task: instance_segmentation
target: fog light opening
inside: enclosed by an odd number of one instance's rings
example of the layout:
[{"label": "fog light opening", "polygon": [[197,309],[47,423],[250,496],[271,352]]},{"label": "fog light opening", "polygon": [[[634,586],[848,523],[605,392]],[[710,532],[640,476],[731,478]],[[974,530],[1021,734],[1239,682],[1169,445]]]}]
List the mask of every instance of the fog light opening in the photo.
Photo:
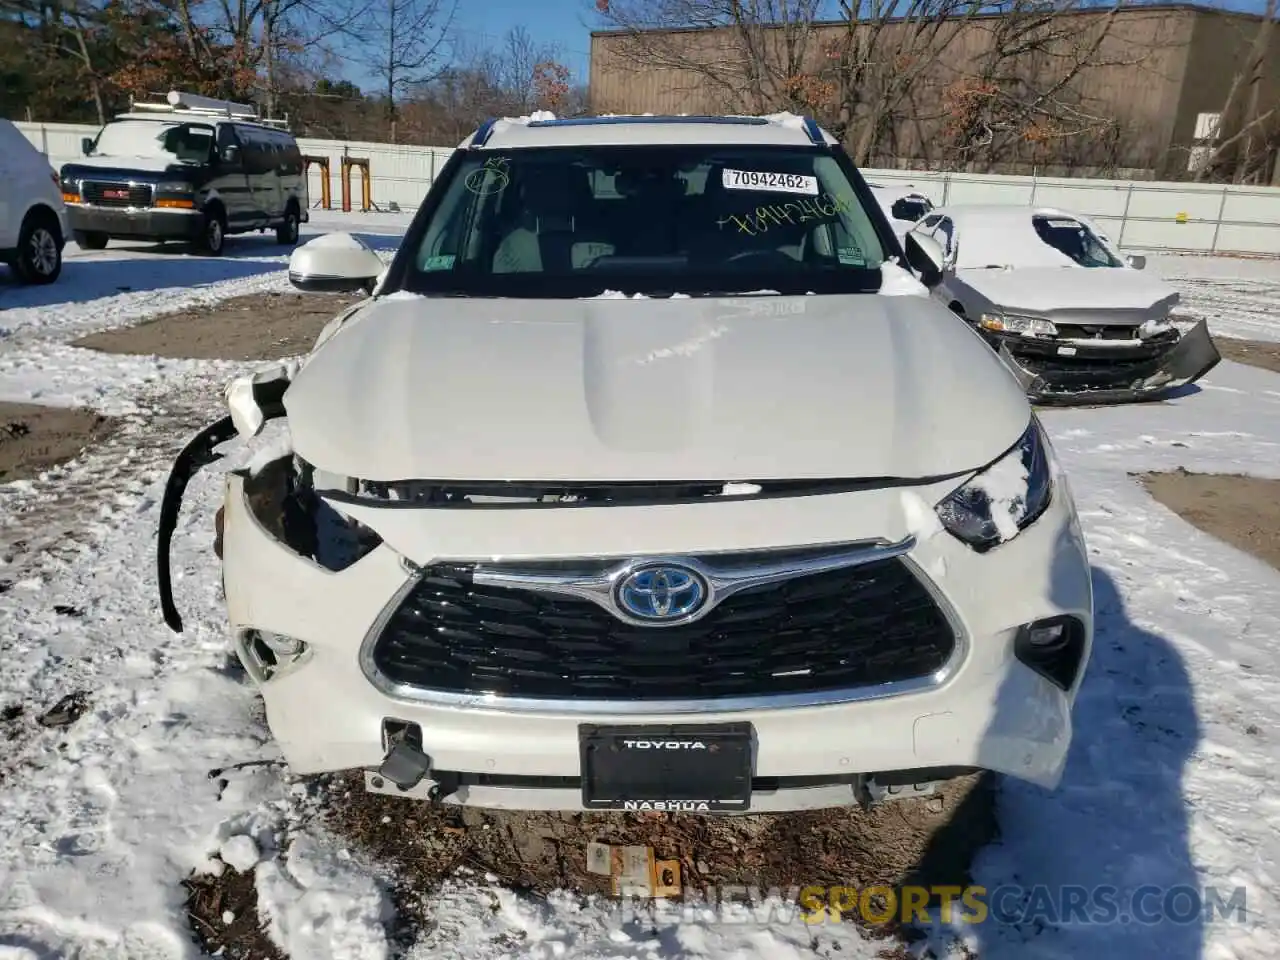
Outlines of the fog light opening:
[{"label": "fog light opening", "polygon": [[300,655],[305,649],[305,644],[296,638],[259,630],[258,635],[269,650],[278,658],[289,659]]},{"label": "fog light opening", "polygon": [[266,682],[291,667],[304,661],[309,651],[308,645],[299,639],[266,631],[250,629],[242,634],[241,647],[252,664],[245,664],[260,682]]},{"label": "fog light opening", "polygon": [[1071,616],[1059,616],[1025,624],[1019,629],[1014,646],[1015,658],[1065,691],[1070,689],[1077,679],[1083,656],[1085,635],[1084,625],[1078,618]]}]

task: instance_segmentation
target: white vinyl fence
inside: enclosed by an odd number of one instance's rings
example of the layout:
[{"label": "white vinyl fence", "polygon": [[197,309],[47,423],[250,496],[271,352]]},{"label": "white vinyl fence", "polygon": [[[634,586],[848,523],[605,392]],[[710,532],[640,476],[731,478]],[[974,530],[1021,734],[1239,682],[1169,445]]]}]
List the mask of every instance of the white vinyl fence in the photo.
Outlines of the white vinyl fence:
[{"label": "white vinyl fence", "polygon": [[[1030,177],[890,170],[864,170],[865,177],[872,182],[914,185],[939,205],[949,203],[1032,204],[1057,207],[1091,217],[1119,245],[1132,250],[1228,253],[1280,256],[1280,188],[1162,182]],[[369,160],[374,205],[384,211],[393,204],[404,210],[415,210],[436,174],[453,152],[453,148],[305,139],[298,140],[304,155],[329,157],[332,209],[341,209],[341,157]],[[97,128],[85,124],[16,124],[56,168],[81,156],[80,138],[96,134]],[[320,205],[321,189],[319,169],[311,167],[310,192],[313,208]],[[353,209],[360,209],[361,172],[351,171],[351,200]]]}]

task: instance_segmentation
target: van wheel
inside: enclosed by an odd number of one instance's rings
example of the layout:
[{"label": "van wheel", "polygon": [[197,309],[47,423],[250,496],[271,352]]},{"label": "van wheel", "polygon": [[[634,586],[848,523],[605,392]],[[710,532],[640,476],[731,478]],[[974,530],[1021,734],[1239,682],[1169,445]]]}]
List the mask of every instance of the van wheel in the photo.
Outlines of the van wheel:
[{"label": "van wheel", "polygon": [[90,250],[100,250],[107,247],[109,240],[109,234],[97,231],[74,231],[73,236],[77,245],[83,249]]},{"label": "van wheel", "polygon": [[277,243],[291,246],[296,245],[299,237],[300,219],[296,206],[291,203],[286,210],[284,221],[276,228]]},{"label": "van wheel", "polygon": [[57,280],[62,268],[62,250],[64,243],[56,220],[48,211],[36,210],[28,215],[20,230],[18,248],[14,262],[14,267],[19,278],[27,284],[48,284]]},{"label": "van wheel", "polygon": [[197,242],[197,246],[200,251],[213,256],[219,256],[224,252],[226,229],[225,217],[220,208],[214,207],[206,210],[204,214],[202,232]]}]

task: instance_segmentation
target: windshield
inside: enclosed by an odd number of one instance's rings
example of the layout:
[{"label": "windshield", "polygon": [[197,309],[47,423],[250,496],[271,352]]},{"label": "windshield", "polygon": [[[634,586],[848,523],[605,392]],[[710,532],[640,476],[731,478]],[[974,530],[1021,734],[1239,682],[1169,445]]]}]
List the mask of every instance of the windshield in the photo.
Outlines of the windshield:
[{"label": "windshield", "polygon": [[1124,264],[1109,251],[1096,235],[1080,222],[1074,219],[1041,216],[1033,218],[1035,229],[1044,242],[1068,257],[1080,266],[1089,267],[1120,267]]},{"label": "windshield", "polygon": [[202,124],[122,120],[107,124],[100,132],[92,155],[159,158],[178,163],[205,163],[209,160],[214,139],[214,127]]},{"label": "windshield", "polygon": [[881,264],[888,254],[866,210],[874,202],[847,160],[826,149],[701,145],[669,147],[575,147],[463,152],[448,172],[438,198],[405,239],[413,261],[405,266],[402,285],[413,292],[481,296],[582,297],[612,291],[658,295],[763,291],[792,292],[856,292],[879,289]]}]

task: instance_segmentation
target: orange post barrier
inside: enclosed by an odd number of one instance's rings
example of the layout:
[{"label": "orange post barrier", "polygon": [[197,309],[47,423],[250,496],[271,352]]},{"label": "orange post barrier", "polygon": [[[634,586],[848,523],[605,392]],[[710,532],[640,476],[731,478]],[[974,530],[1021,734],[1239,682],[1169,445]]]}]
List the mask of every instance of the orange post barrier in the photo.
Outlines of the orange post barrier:
[{"label": "orange post barrier", "polygon": [[362,179],[361,212],[367,212],[372,209],[370,164],[368,158],[356,158],[343,156],[342,161],[342,208],[344,212],[350,212],[352,208],[350,179],[352,169],[360,168]]},{"label": "orange post barrier", "polygon": [[303,155],[304,169],[304,174],[309,176],[311,166],[315,165],[320,168],[321,184],[321,205],[324,210],[331,210],[330,161],[328,157],[313,155]]}]

